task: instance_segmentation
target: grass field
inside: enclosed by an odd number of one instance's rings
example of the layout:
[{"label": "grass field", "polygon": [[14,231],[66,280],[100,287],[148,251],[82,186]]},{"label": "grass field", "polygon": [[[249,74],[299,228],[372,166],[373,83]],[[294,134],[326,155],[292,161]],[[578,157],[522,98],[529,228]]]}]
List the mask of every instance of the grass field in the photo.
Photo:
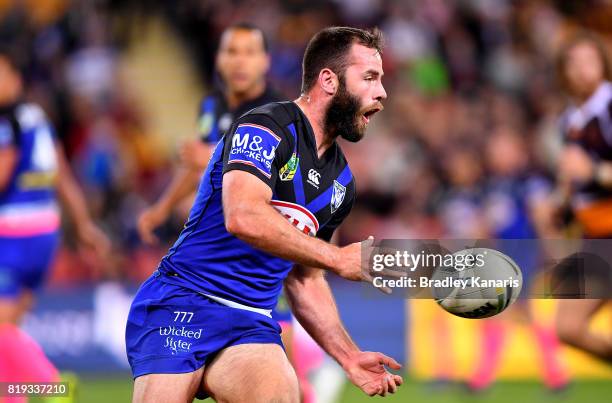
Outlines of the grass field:
[{"label": "grass field", "polygon": [[[461,386],[453,385],[443,388],[434,388],[427,384],[413,381],[406,383],[396,395],[391,395],[385,398],[385,402],[407,402],[446,403],[465,403],[469,402],[482,403],[488,402],[501,403],[602,403],[611,401],[612,391],[612,381],[586,381],[575,381],[567,390],[555,394],[548,392],[538,382],[500,382],[489,390],[479,395],[468,394]],[[78,403],[115,403],[130,402],[132,385],[128,378],[82,378],[80,383]],[[382,398],[369,398],[357,389],[351,386],[347,386],[340,401],[350,403],[371,402]],[[32,399],[32,403],[40,401]]]}]

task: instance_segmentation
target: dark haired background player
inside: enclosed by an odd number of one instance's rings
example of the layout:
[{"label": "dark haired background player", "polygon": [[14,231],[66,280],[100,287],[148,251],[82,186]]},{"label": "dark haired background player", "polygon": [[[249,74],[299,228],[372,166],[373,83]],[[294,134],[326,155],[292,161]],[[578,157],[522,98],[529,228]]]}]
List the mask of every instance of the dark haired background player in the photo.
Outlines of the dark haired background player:
[{"label": "dark haired background player", "polygon": [[355,182],[336,139],[338,135],[350,141],[360,141],[372,115],[381,110],[386,94],[382,84],[381,37],[379,33],[344,27],[323,29],[312,38],[304,54],[302,96],[295,102],[272,103],[243,115],[217,146],[202,180],[188,221],[181,235],[154,273],[141,287],[131,307],[126,330],[127,352],[135,380],[134,402],[183,402],[208,394],[218,401],[299,401],[297,379],[282,348],[278,324],[269,317],[283,285],[297,319],[324,350],[340,363],[351,381],[369,395],[392,393],[402,382],[402,377],[388,373],[384,365],[399,369],[398,363],[380,353],[360,351],[342,325],[324,273],[326,269],[350,280],[364,280],[361,260],[362,246],[371,247],[372,240],[340,248],[328,243],[335,229],[349,213],[355,196]]},{"label": "dark haired background player", "polygon": [[21,74],[10,51],[0,51],[0,382],[49,382],[58,380],[58,372],[37,344],[19,328],[20,321],[33,302],[33,292],[42,284],[48,273],[59,241],[60,213],[56,200],[56,193],[66,207],[74,225],[79,241],[96,252],[99,259],[107,258],[111,243],[94,224],[87,210],[84,199],[73,178],[61,148],[57,143],[52,127],[40,106],[22,100],[23,83]]},{"label": "dark haired background player", "polygon": [[198,138],[184,143],[180,149],[181,165],[177,170],[169,186],[156,202],[141,214],[138,221],[138,230],[141,238],[145,243],[152,244],[157,241],[153,231],[165,222],[177,204],[195,191],[203,171],[206,167],[214,147],[236,118],[256,107],[272,102],[281,100],[280,96],[266,84],[266,77],[270,64],[269,52],[267,40],[262,30],[255,26],[245,23],[229,26],[222,34],[216,58],[216,69],[222,84],[203,100],[200,106],[198,122]]},{"label": "dark haired background player", "polygon": [[[612,238],[612,86],[610,82],[612,71],[603,46],[598,39],[589,34],[581,34],[569,41],[560,53],[558,68],[562,85],[572,99],[561,120],[565,146],[559,161],[559,183],[560,193],[568,195],[572,210],[583,231],[585,238]],[[612,363],[612,342],[608,339],[589,331],[589,321],[608,300],[591,296],[590,299],[559,299],[557,322],[557,330],[561,340]],[[603,281],[597,281],[604,289],[603,295],[610,292],[610,269],[602,273],[595,273],[597,267],[584,267],[592,275],[603,276]],[[566,271],[563,275],[576,274]],[[577,267],[566,267],[571,271]]]}]

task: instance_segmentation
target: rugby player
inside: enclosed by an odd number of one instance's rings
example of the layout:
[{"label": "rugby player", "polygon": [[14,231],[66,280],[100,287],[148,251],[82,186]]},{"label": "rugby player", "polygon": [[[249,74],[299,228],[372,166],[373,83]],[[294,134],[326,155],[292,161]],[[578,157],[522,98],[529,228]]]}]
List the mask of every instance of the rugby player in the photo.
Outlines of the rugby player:
[{"label": "rugby player", "polygon": [[131,307],[126,328],[126,346],[134,379],[133,402],[188,402],[208,395],[221,402],[299,402],[298,382],[280,342],[280,328],[270,313],[284,284],[294,314],[317,343],[342,366],[351,381],[369,395],[393,393],[402,382],[402,378],[387,371],[385,367],[400,369],[396,361],[378,352],[363,352],[355,345],[341,323],[332,294],[324,276],[326,270],[356,282],[369,278],[361,263],[362,246],[370,249],[373,239],[339,248],[328,243],[334,231],[350,211],[355,197],[355,181],[336,139],[338,135],[354,143],[362,138],[372,116],[381,109],[386,94],[382,84],[382,38],[380,32],[333,26],[320,31],[309,42],[303,58],[302,96],[294,102],[271,103],[253,110],[238,119],[215,148],[183,232],[153,274],[140,288]]},{"label": "rugby player", "polygon": [[94,250],[99,258],[107,257],[110,246],[109,240],[94,224],[86,207],[83,195],[77,186],[52,127],[39,105],[22,101],[23,81],[12,51],[0,50],[0,381],[19,382],[49,382],[58,380],[58,371],[45,356],[41,348],[19,328],[20,321],[33,302],[33,291],[43,283],[47,275],[59,242],[60,213],[56,198],[56,193],[67,209],[75,228],[79,241],[84,245]]},{"label": "rugby player", "polygon": [[[572,101],[561,118],[565,147],[559,161],[559,188],[569,195],[572,211],[583,229],[584,237],[590,239],[612,239],[612,82],[612,71],[603,46],[598,39],[590,34],[581,34],[569,41],[560,53],[558,68],[561,81]],[[585,276],[589,284],[598,286],[600,290],[582,299],[559,299],[557,322],[557,331],[561,340],[608,362],[612,362],[612,341],[591,331],[588,325],[593,316],[606,304],[611,289],[609,264],[597,265],[597,259],[584,261]],[[561,264],[557,275],[578,284],[579,280],[578,268],[571,258]]]},{"label": "rugby player", "polygon": [[[142,212],[138,221],[138,231],[142,240],[148,244],[158,243],[153,230],[165,222],[176,205],[197,190],[198,181],[207,165],[215,145],[229,128],[233,121],[255,107],[281,100],[279,95],[266,83],[266,77],[270,64],[268,41],[263,31],[256,26],[246,23],[239,23],[226,28],[222,34],[216,60],[216,68],[222,83],[221,88],[217,88],[201,102],[198,123],[198,139],[189,141],[182,145],[180,152],[182,165],[177,169],[169,186],[158,200],[151,206]],[[272,312],[273,318],[278,321],[282,329],[282,341],[293,364],[293,337],[292,315],[283,295]]]}]

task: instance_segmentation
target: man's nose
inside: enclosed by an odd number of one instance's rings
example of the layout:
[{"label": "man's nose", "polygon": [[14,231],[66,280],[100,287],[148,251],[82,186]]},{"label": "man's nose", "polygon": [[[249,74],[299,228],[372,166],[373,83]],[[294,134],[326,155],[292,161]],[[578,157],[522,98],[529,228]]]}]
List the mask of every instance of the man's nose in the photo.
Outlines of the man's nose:
[{"label": "man's nose", "polygon": [[380,84],[377,89],[375,95],[375,99],[380,102],[386,99],[387,98],[387,94],[382,84]]}]

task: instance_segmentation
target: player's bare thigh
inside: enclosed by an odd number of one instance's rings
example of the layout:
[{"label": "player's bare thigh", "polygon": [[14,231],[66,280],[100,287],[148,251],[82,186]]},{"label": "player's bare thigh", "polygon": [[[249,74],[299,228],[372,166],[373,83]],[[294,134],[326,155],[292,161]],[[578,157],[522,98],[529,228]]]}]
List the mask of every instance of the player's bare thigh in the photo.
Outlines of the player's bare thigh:
[{"label": "player's bare thigh", "polygon": [[150,374],[137,377],[134,383],[133,403],[191,403],[193,400],[201,385],[203,368],[190,373],[174,374]]},{"label": "player's bare thigh", "polygon": [[224,349],[205,369],[203,380],[204,390],[219,403],[265,403],[299,403],[299,393],[297,377],[282,348],[276,344],[241,344]]},{"label": "player's bare thigh", "polygon": [[564,335],[578,335],[584,333],[588,327],[588,324],[593,315],[606,304],[609,300],[601,299],[561,299],[558,301],[556,324],[558,332]]}]

